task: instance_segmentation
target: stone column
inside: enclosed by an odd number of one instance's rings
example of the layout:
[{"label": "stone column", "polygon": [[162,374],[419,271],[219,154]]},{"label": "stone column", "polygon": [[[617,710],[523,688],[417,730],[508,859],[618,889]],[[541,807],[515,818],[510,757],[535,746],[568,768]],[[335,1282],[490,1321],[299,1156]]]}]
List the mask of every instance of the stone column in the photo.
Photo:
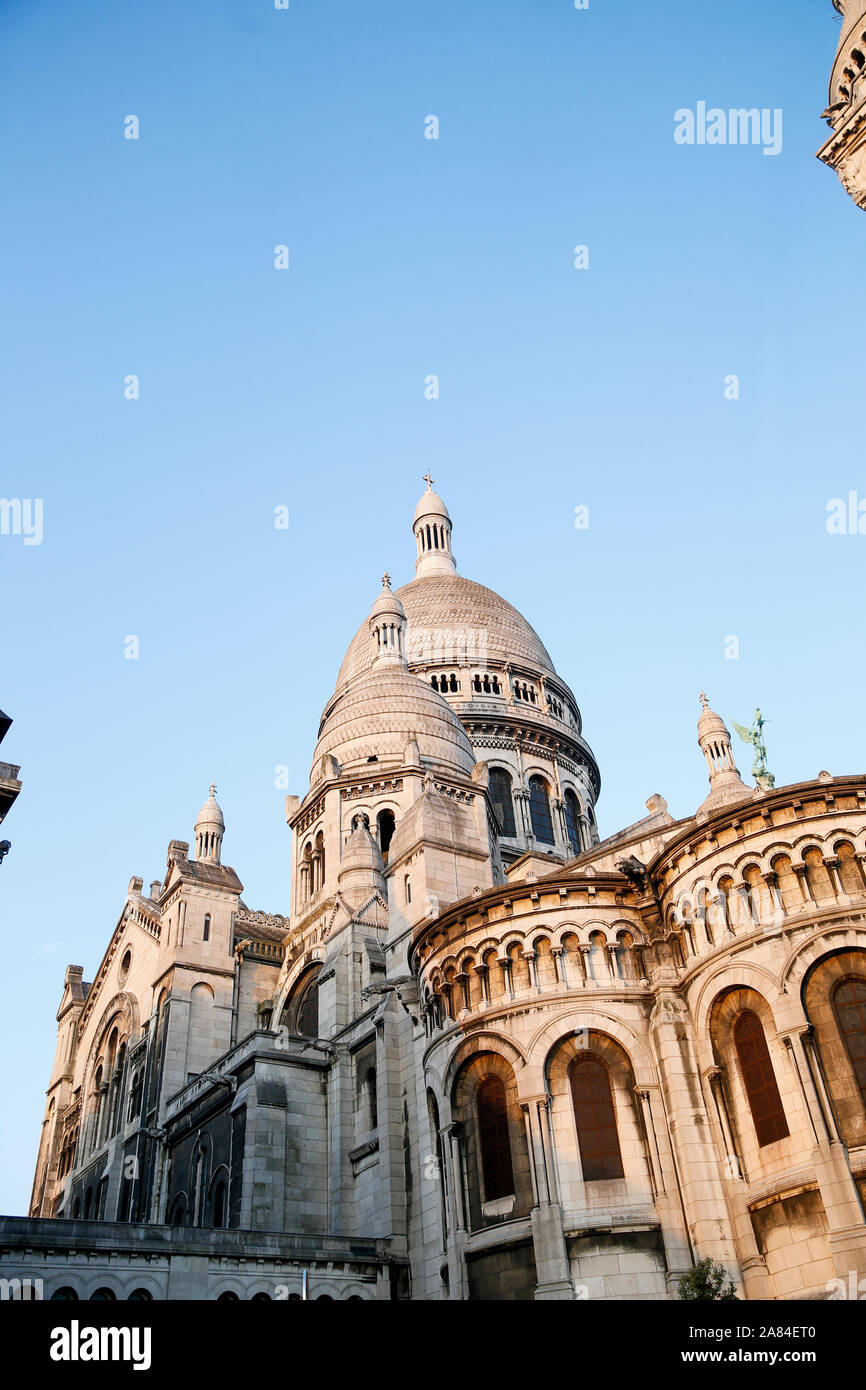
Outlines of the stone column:
[{"label": "stone column", "polygon": [[479,980],[482,1007],[490,1005],[489,972],[487,965],[483,964],[476,964],[473,969]]},{"label": "stone column", "polygon": [[449,1296],[451,1301],[465,1301],[468,1295],[468,1283],[464,1255],[464,1248],[466,1240],[466,1215],[460,1146],[461,1128],[457,1122],[444,1124],[440,1130],[440,1145],[447,1196],[447,1225],[446,1256],[449,1274]]},{"label": "stone column", "polygon": [[530,980],[530,988],[538,992],[539,988],[536,952],[532,949],[521,951],[523,959],[527,962]]},{"label": "stone column", "polygon": [[657,1197],[665,1191],[663,1175],[650,1099],[649,1089],[637,1087],[634,1092],[639,1105],[646,1142],[647,1156],[654,1196]]},{"label": "stone column", "polygon": [[520,1102],[525,1121],[534,1199],[531,1220],[537,1280],[535,1299],[541,1301],[573,1300],[574,1296],[564,1235],[561,1208],[558,1202],[553,1150],[548,1111],[549,1097],[542,1095],[524,1099]]},{"label": "stone column", "polygon": [[813,1159],[821,1197],[828,1224],[828,1242],[838,1278],[847,1281],[852,1270],[860,1280],[866,1273],[866,1224],[857,1187],[851,1171],[847,1150],[840,1137],[834,1110],[814,1043],[814,1034],[810,1025],[785,1033],[783,1037],[816,1138]]},{"label": "stone column", "polygon": [[667,1121],[685,1217],[692,1239],[696,1259],[711,1257],[734,1269],[736,1264],[736,1249],[729,1233],[728,1211],[708,1123],[709,1116],[700,1089],[699,1072],[693,1052],[689,1012],[676,992],[669,987],[661,987],[651,1025],[657,1062],[667,1111]]},{"label": "stone column", "polygon": [[825,856],[823,859],[834,895],[837,899],[844,892],[841,881],[839,870],[840,865],[838,857],[834,856]]},{"label": "stone column", "polygon": [[728,1103],[724,1067],[714,1066],[704,1071],[704,1079],[711,1096],[710,1114],[713,1118],[722,1166],[724,1191],[734,1235],[746,1298],[750,1300],[764,1300],[772,1298],[771,1284],[765,1261],[759,1250],[748,1206],[746,1177],[733,1130],[730,1108]]},{"label": "stone column", "polygon": [[805,864],[792,864],[792,870],[799,884],[802,900],[804,905],[808,905],[814,903],[815,899],[809,883],[807,869]]}]

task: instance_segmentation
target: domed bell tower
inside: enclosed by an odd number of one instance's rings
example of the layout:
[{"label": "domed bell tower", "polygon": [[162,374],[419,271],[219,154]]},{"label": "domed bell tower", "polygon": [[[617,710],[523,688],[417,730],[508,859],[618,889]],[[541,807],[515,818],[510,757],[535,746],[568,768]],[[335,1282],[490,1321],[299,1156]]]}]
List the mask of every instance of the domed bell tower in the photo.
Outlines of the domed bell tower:
[{"label": "domed bell tower", "polygon": [[413,532],[416,538],[417,554],[415,569],[417,577],[456,573],[456,564],[451,549],[451,519],[446,505],[433,489],[433,481],[428,471],[425,477],[427,488],[416,508],[413,524]]}]

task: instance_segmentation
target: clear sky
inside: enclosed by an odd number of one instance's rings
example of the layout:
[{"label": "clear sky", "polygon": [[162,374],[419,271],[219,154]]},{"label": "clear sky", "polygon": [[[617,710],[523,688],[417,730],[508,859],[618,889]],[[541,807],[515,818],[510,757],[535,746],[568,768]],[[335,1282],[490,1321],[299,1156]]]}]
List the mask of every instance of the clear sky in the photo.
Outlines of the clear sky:
[{"label": "clear sky", "polygon": [[[581,12],[568,0],[293,0],[287,12],[267,0],[0,1],[0,158],[3,179],[2,496],[43,501],[42,544],[0,534],[0,706],[15,719],[0,756],[22,765],[23,792],[2,828],[13,849],[0,869],[3,961],[0,1211],[25,1212],[54,1046],[54,1016],[69,961],[92,978],[122,908],[129,877],[161,878],[169,839],[188,838],[212,777],[228,821],[222,856],[239,871],[250,907],[288,911],[289,841],[274,767],[288,765],[291,791],[304,793],[318,721],[348,642],[375,597],[386,565],[400,584],[413,575],[412,513],[429,467],[451,511],[459,570],[501,592],[533,622],[577,697],[604,778],[598,816],[602,836],[638,819],[655,791],[686,816],[706,794],[695,729],[702,686],[723,716],[747,723],[760,702],[777,782],[864,770],[862,620],[865,537],[827,534],[827,501],[866,489],[863,461],[863,216],[813,154],[829,133],[820,119],[839,30],[830,0],[593,1]],[[675,111],[702,103],[783,111],[783,150],[675,143]],[[424,399],[427,375],[440,377],[439,400]],[[290,269],[274,268],[277,245],[289,246]],[[576,245],[589,247],[589,269],[574,269]],[[124,398],[127,376],[140,378],[139,400]],[[289,530],[273,526],[279,505],[290,508]],[[727,376],[739,377],[739,400],[725,399]],[[429,115],[439,118],[439,140],[424,138]],[[589,506],[589,529],[573,525],[579,505]],[[129,115],[139,118],[139,139],[124,138]]]}]

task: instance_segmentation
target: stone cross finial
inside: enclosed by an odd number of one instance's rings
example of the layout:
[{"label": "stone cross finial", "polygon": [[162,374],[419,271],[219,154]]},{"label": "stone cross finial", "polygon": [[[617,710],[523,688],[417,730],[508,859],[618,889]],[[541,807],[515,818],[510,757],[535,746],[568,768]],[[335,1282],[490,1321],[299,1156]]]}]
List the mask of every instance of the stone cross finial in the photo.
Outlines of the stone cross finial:
[{"label": "stone cross finial", "polygon": [[423,479],[427,484],[427,489],[432,491],[433,485],[433,480],[428,469],[428,472],[423,475]]},{"label": "stone cross finial", "polygon": [[708,698],[705,693],[701,690],[700,697],[702,708],[705,710],[709,708]]},{"label": "stone cross finial", "polygon": [[385,572],[382,578],[383,589],[384,588],[390,591],[391,585],[391,577],[388,571]]},{"label": "stone cross finial", "polygon": [[216,787],[213,781],[210,785],[209,794],[211,797],[215,797]]}]

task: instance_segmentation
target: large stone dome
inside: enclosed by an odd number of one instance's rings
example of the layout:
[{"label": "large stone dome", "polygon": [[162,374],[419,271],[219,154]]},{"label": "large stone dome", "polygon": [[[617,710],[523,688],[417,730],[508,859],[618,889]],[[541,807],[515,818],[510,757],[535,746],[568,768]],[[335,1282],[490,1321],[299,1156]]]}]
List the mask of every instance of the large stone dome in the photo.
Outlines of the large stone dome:
[{"label": "large stone dome", "polygon": [[[407,652],[410,665],[428,663],[425,652],[443,650],[451,640],[456,646],[467,639],[474,650],[483,650],[492,665],[501,666],[508,662],[523,664],[540,674],[555,675],[553,663],[539,636],[525,618],[509,603],[492,590],[454,572],[419,577],[396,591],[405,610],[409,626]],[[375,654],[368,622],[364,621],[352,640],[337,677],[337,690],[371,667]],[[444,660],[456,659],[445,654]]]},{"label": "large stone dome", "polygon": [[[378,666],[355,678],[333,697],[325,711],[313,760],[312,781],[323,759],[332,756],[342,766],[395,760],[402,763],[406,760],[408,745],[414,741],[424,767],[447,769],[465,776],[470,775],[475,764],[475,755],[464,726],[445,700],[428,684],[402,666]],[[365,627],[364,634],[367,641],[371,640],[369,629]]]}]

